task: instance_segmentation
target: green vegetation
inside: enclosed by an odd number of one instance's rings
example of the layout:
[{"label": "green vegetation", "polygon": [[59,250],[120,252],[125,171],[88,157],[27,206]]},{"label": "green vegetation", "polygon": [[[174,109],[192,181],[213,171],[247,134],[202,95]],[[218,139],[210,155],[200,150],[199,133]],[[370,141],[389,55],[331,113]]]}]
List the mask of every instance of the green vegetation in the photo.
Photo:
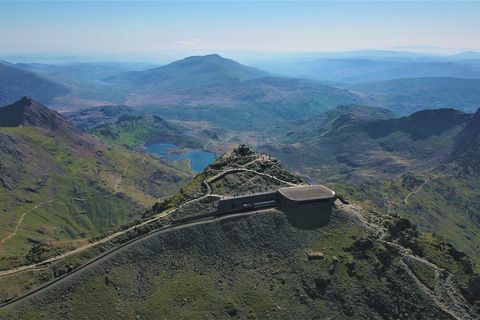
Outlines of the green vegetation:
[{"label": "green vegetation", "polygon": [[131,148],[137,147],[142,147],[146,144],[157,142],[167,142],[180,145],[194,147],[203,147],[195,138],[184,135],[181,126],[173,124],[159,117],[150,115],[137,117],[125,115],[119,119],[116,123],[101,125],[89,130],[90,133],[95,135],[104,141],[110,144],[119,144]]},{"label": "green vegetation", "polygon": [[[157,200],[170,196],[183,184],[190,179],[190,174],[145,153],[131,151],[118,146],[109,146],[87,135],[80,134],[63,122],[57,128],[23,125],[11,128],[0,128],[0,156],[2,160],[0,167],[0,209],[3,215],[0,225],[0,268],[5,269],[40,260],[52,255],[83,245],[92,237],[139,218],[147,208],[151,207]],[[34,110],[47,116],[50,111],[43,106]]]},{"label": "green vegetation", "polygon": [[[337,202],[329,225],[315,229],[301,229],[292,226],[284,214],[275,210],[268,210],[245,218],[194,226],[156,235],[136,244],[58,284],[54,288],[4,311],[4,319],[39,319],[47,316],[52,319],[101,319],[105,318],[130,319],[176,318],[187,319],[225,318],[264,319],[323,318],[452,319],[448,312],[463,310],[474,319],[480,310],[473,310],[480,299],[476,284],[479,278],[467,256],[456,250],[438,237],[418,231],[409,220],[377,211],[369,211],[353,205],[343,205]],[[242,147],[221,157],[202,174],[204,178],[192,182],[169,202],[178,205],[200,193],[203,179],[214,176],[223,170],[247,164],[249,168],[268,168],[277,178],[290,176],[293,182],[298,179],[282,170],[274,160],[261,157]],[[243,178],[251,178],[247,171],[219,177],[217,191],[228,194],[242,193]],[[215,200],[206,198],[195,208],[197,213],[205,213]],[[265,181],[256,181],[249,192],[264,190],[270,178],[260,175]],[[307,252],[323,252],[323,260],[308,260]],[[186,216],[189,212],[188,205],[176,213],[178,217]],[[422,283],[433,290],[428,291],[417,283]],[[445,300],[443,305],[438,304],[437,297]],[[454,299],[448,295],[455,291]]]}]

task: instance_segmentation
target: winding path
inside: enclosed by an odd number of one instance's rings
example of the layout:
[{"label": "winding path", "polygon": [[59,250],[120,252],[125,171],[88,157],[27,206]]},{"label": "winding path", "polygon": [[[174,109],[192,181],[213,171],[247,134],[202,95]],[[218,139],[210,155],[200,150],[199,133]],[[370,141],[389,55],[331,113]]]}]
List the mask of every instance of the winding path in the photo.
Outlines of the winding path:
[{"label": "winding path", "polygon": [[229,173],[246,171],[271,178],[288,185],[296,185],[286,181],[282,180],[268,174],[245,168],[255,162],[264,159],[260,157],[245,164],[241,167],[227,169],[203,181],[207,189],[206,194],[187,201],[181,204],[176,208],[164,211],[155,216],[136,225],[130,227],[124,230],[118,231],[98,240],[64,253],[49,258],[37,263],[22,266],[2,271],[0,271],[0,277],[2,277],[29,270],[37,269],[47,265],[96,246],[110,241],[129,232],[163,218],[184,207],[194,202],[196,202],[209,197],[216,197],[220,198],[224,196],[213,193],[213,189],[210,183],[220,178]]},{"label": "winding path", "polygon": [[[410,249],[404,247],[395,241],[384,240],[389,233],[384,226],[379,224],[375,221],[375,217],[369,217],[360,213],[366,211],[361,208],[357,208],[352,205],[339,205],[347,212],[358,218],[366,231],[377,236],[380,241],[398,249],[402,257],[400,264],[407,273],[414,281],[420,290],[424,292],[427,296],[431,298],[432,302],[444,312],[448,314],[456,320],[473,320],[478,319],[473,311],[467,306],[469,305],[457,287],[453,282],[453,275],[446,270],[427,260],[414,254]],[[434,273],[434,281],[435,289],[431,290],[418,278],[405,261],[407,259],[411,259],[423,264],[431,269]]]},{"label": "winding path", "polygon": [[48,203],[50,203],[55,201],[58,199],[53,199],[51,200],[45,201],[38,204],[32,208],[22,213],[19,220],[16,225],[13,232],[6,237],[1,240],[0,239],[0,244],[4,244],[5,242],[6,241],[14,237],[17,233],[27,214],[31,212]]}]

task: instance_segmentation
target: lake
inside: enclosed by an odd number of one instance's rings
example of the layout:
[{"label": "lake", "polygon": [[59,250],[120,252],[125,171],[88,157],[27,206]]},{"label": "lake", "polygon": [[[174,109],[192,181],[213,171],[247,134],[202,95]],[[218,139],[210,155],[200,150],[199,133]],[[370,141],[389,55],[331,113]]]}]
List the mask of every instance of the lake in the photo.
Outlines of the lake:
[{"label": "lake", "polygon": [[146,150],[154,154],[158,155],[167,160],[174,161],[189,160],[192,171],[197,173],[202,171],[204,169],[215,160],[216,156],[214,153],[201,150],[192,150],[182,153],[178,153],[179,147],[173,144],[163,143],[153,143],[145,146]]}]

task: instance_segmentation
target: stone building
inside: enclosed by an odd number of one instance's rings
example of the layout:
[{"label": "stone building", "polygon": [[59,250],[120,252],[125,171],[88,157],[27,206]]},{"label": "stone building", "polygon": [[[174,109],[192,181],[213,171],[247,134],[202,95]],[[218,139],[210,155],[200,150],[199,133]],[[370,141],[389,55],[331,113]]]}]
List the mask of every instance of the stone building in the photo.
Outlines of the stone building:
[{"label": "stone building", "polygon": [[315,216],[331,217],[333,203],[336,198],[335,192],[322,185],[310,185],[308,186],[300,186],[280,188],[276,191],[233,197],[226,197],[219,200],[218,212],[223,213],[252,210],[266,208],[276,208],[284,212],[289,216],[296,215],[300,218],[303,217],[309,220]]}]

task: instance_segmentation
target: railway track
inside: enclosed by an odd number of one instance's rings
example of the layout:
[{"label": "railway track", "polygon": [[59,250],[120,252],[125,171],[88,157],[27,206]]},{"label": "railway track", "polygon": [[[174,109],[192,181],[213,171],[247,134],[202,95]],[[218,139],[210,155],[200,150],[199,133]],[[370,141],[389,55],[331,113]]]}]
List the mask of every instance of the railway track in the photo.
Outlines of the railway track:
[{"label": "railway track", "polygon": [[271,208],[244,212],[230,213],[207,217],[202,217],[195,219],[195,217],[181,220],[183,221],[173,223],[152,231],[122,244],[110,250],[105,252],[82,265],[72,271],[52,280],[29,292],[21,296],[12,299],[0,304],[0,308],[5,308],[19,303],[28,298],[31,298],[41,293],[58,284],[66,281],[79,273],[91,268],[121,251],[125,250],[139,243],[164,233],[183,229],[195,226],[230,220],[245,218],[252,215],[260,213],[264,211],[271,210]]}]

